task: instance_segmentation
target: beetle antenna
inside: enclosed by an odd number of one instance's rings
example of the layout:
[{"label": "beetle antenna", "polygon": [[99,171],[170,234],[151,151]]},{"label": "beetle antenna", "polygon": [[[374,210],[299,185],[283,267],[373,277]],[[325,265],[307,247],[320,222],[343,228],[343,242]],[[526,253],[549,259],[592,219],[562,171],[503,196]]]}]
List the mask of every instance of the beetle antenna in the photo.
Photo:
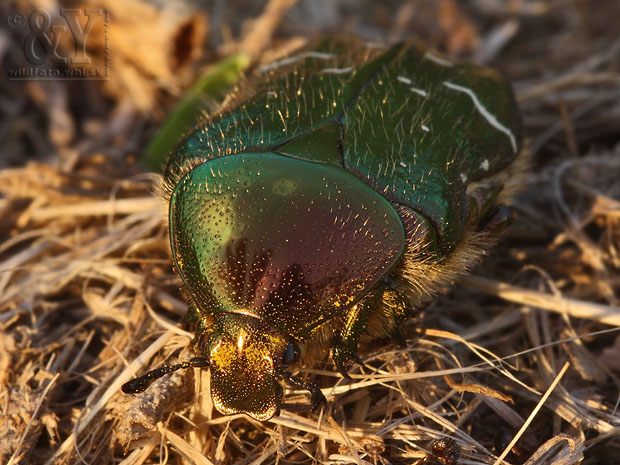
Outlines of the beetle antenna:
[{"label": "beetle antenna", "polygon": [[144,375],[137,377],[126,383],[121,387],[122,391],[127,394],[134,394],[143,392],[156,380],[168,374],[181,369],[185,369],[195,367],[209,367],[209,360],[201,357],[194,357],[188,361],[176,364],[171,366],[167,365],[148,372]]}]

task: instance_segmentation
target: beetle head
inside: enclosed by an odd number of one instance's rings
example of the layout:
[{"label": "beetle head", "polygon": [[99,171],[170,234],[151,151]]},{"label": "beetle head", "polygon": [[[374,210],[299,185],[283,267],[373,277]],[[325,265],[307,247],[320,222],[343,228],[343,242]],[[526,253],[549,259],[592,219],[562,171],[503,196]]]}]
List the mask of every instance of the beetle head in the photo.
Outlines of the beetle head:
[{"label": "beetle head", "polygon": [[283,393],[282,388],[278,381],[279,373],[287,363],[295,363],[298,353],[295,343],[290,341],[278,331],[260,319],[242,313],[223,313],[216,316],[214,324],[206,334],[204,340],[199,343],[200,350],[210,360],[211,380],[211,394],[215,407],[224,414],[244,413],[260,421],[265,421],[278,413]]}]

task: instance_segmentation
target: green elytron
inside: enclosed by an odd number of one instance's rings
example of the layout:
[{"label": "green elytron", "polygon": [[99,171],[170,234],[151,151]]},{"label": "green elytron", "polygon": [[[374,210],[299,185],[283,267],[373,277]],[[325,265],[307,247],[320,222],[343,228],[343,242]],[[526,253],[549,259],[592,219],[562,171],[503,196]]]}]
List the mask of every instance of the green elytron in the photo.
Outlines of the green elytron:
[{"label": "green elytron", "polygon": [[172,256],[187,293],[191,316],[197,327],[195,344],[202,357],[143,376],[124,386],[127,393],[145,389],[152,379],[179,367],[208,366],[211,371],[211,393],[216,409],[225,414],[241,412],[263,421],[278,413],[282,397],[281,380],[310,389],[314,408],[326,400],[319,389],[294,377],[289,370],[300,359],[306,363],[328,354],[345,377],[348,363],[357,360],[356,348],[360,335],[383,336],[391,334],[402,319],[475,262],[510,219],[510,211],[503,206],[511,193],[520,145],[520,119],[510,86],[496,71],[474,65],[451,63],[410,42],[383,47],[348,38],[323,40],[259,70],[255,79],[236,91],[220,109],[180,142],[168,163],[163,184],[168,199]]}]

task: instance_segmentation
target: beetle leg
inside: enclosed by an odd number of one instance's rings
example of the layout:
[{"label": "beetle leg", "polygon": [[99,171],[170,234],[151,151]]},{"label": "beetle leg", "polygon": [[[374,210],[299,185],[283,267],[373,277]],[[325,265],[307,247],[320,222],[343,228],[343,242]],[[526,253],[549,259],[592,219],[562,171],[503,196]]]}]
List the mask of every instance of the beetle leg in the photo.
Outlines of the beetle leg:
[{"label": "beetle leg", "polygon": [[[388,334],[394,342],[398,344],[402,347],[407,347],[407,330],[402,324],[406,318],[412,314],[412,309],[406,296],[398,289],[400,285],[389,275],[384,278],[384,287],[381,293],[381,298],[379,303],[379,307],[384,315],[389,315],[389,320],[393,321],[393,326]],[[369,323],[369,327],[373,327],[372,313]]]},{"label": "beetle leg", "polygon": [[470,223],[478,230],[482,230],[496,234],[500,233],[504,229],[512,222],[513,216],[513,212],[509,207],[502,205],[497,205],[496,200],[503,187],[503,186],[486,187],[480,186],[472,190],[468,195],[468,214]]},{"label": "beetle leg", "polygon": [[491,186],[477,185],[476,187],[468,191],[467,203],[468,205],[468,220],[472,225],[477,226],[485,222],[484,220],[489,216],[493,208],[495,207],[497,198],[502,189],[503,186]]},{"label": "beetle leg", "polygon": [[314,384],[309,382],[306,382],[288,372],[282,370],[278,372],[279,376],[290,384],[290,385],[308,390],[311,394],[311,409],[316,412],[320,407],[327,404],[327,400],[319,387]]},{"label": "beetle leg", "polygon": [[347,379],[351,379],[347,372],[349,362],[355,361],[364,366],[357,353],[357,347],[360,336],[367,327],[372,304],[377,300],[371,297],[367,297],[350,308],[344,317],[343,328],[335,339],[331,352],[331,356],[339,372]]},{"label": "beetle leg", "polygon": [[488,232],[492,232],[494,234],[498,234],[500,233],[511,224],[514,219],[515,215],[513,210],[509,207],[504,205],[500,205],[495,212],[486,222],[483,226],[483,229]]}]

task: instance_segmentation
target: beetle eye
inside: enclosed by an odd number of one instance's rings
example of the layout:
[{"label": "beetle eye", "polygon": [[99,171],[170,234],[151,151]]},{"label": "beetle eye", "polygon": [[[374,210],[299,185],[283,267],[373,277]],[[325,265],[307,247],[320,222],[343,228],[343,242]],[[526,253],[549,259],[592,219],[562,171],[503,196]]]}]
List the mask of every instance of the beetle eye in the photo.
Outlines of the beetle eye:
[{"label": "beetle eye", "polygon": [[282,364],[287,365],[295,363],[299,360],[300,356],[300,352],[297,344],[293,343],[289,343],[286,348],[282,353]]}]

